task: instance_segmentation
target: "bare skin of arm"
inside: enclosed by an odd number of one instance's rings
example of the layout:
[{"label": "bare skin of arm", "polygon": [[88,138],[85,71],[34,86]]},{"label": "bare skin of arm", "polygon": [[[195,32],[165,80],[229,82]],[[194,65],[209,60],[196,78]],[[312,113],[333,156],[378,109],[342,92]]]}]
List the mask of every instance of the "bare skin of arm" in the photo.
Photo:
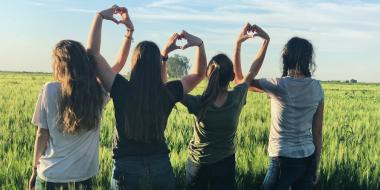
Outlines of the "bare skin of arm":
[{"label": "bare skin of arm", "polygon": [[[234,54],[234,63],[233,61],[234,67],[235,76],[234,80],[235,84],[239,84],[243,82],[247,83],[250,87],[252,81],[257,75],[263,63],[269,43],[270,39],[269,35],[262,29],[258,26],[257,25],[253,25],[251,26],[248,22],[243,28],[237,39]],[[263,39],[262,45],[261,46],[253,62],[247,75],[244,77],[242,73],[241,64],[241,55],[240,57],[241,46],[242,42],[243,42],[250,38],[254,38],[255,37],[259,37]],[[249,31],[255,32],[252,34],[248,34]]]},{"label": "bare skin of arm", "polygon": [[[131,44],[132,36],[134,30],[133,25],[128,15],[127,9],[122,7],[113,6],[113,7],[102,11],[95,16],[89,35],[88,40],[87,51],[93,58],[95,62],[97,70],[97,75],[105,89],[110,92],[114,80],[117,73],[123,68],[128,57]],[[122,23],[127,27],[127,31],[125,35],[125,39],[123,41],[116,60],[116,64],[111,68],[107,62],[104,58],[100,53],[101,37],[101,33],[102,23],[103,19],[114,21],[116,23]],[[118,21],[113,18],[113,15],[117,13],[122,16],[122,20]]]},{"label": "bare skin of arm", "polygon": [[[207,62],[205,50],[203,42],[201,39],[183,30],[180,34],[175,33],[171,36],[161,52],[162,56],[167,57],[170,52],[176,49],[185,49],[191,47],[196,46],[196,62],[194,68],[191,73],[181,78],[181,82],[183,86],[184,92],[186,94],[192,90],[204,79],[206,71],[206,62]],[[175,42],[179,39],[186,39],[188,43],[182,47],[177,46]],[[163,66],[162,73],[163,79],[166,83],[167,79],[167,73],[166,62]]]},{"label": "bare skin of arm", "polygon": [[49,137],[49,130],[38,127],[37,131],[36,132],[36,136],[34,148],[33,161],[33,168],[32,175],[29,181],[29,189],[34,189],[34,185],[36,180],[37,172],[36,167],[39,163],[39,160],[46,148]]},{"label": "bare skin of arm", "polygon": [[318,176],[317,172],[319,167],[320,160],[322,149],[323,142],[322,131],[323,126],[324,108],[324,102],[321,102],[318,107],[316,113],[314,114],[313,121],[312,131],[314,146],[315,144],[315,155],[317,163],[317,170],[314,179],[314,183],[316,184],[318,180]]}]

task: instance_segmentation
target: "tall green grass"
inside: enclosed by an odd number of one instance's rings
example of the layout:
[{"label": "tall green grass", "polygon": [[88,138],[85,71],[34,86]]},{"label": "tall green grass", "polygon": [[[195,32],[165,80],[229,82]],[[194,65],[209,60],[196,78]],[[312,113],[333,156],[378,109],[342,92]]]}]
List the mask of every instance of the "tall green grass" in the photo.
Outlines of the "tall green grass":
[{"label": "tall green grass", "polygon": [[[354,85],[342,84],[323,84],[325,92],[325,115],[323,136],[324,138],[320,181],[318,185],[318,189],[380,189],[380,85],[358,84]],[[31,123],[31,119],[37,98],[43,84],[52,80],[51,76],[46,74],[20,73],[8,73],[0,72],[0,189],[26,189],[31,172],[32,155],[36,128]],[[246,105],[241,115],[236,139],[237,143],[237,151],[236,155],[237,167],[236,177],[238,189],[259,189],[268,167],[267,146],[270,122],[270,108],[268,98],[263,94],[249,93]],[[192,127],[193,119],[182,105],[178,104],[170,116],[166,132],[167,142],[171,150],[170,155],[176,178],[177,188],[184,189],[185,163],[187,156],[187,145],[192,135]],[[101,127],[100,170],[95,179],[94,183],[97,189],[108,189],[110,181],[112,164],[111,151],[112,134],[115,126],[112,101],[106,106]],[[202,83],[193,93],[200,94],[206,83]]]}]

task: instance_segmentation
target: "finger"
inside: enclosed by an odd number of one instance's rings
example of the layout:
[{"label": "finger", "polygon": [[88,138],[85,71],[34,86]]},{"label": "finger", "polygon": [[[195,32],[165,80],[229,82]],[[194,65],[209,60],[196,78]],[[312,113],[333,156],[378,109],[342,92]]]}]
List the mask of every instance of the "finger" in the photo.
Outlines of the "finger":
[{"label": "finger", "polygon": [[261,37],[259,34],[255,33],[253,34],[249,34],[253,37],[250,38]]},{"label": "finger", "polygon": [[257,25],[255,24],[251,26],[251,31],[255,32],[256,31],[257,33]]},{"label": "finger", "polygon": [[186,38],[188,34],[187,31],[183,30],[182,30],[181,34],[182,38]]},{"label": "finger", "polygon": [[114,14],[115,13],[116,13],[118,8],[119,8],[115,3],[111,8]]},{"label": "finger", "polygon": [[171,37],[172,39],[176,39],[177,37],[177,33],[173,33]]},{"label": "finger", "polygon": [[246,31],[250,30],[251,26],[252,25],[248,22],[247,22],[244,27],[244,31]]},{"label": "finger", "polygon": [[245,39],[254,38],[255,37],[254,34],[247,34],[242,37]]},{"label": "finger", "polygon": [[119,24],[121,22],[116,19],[112,17],[111,19],[110,17],[110,20],[117,24]]}]

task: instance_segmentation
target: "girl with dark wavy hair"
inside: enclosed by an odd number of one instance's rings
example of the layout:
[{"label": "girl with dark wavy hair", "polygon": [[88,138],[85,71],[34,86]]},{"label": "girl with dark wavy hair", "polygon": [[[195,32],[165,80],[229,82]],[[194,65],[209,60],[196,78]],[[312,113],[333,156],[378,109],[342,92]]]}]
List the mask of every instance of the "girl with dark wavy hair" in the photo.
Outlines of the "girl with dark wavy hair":
[{"label": "girl with dark wavy hair", "polygon": [[256,76],[263,62],[269,42],[269,37],[267,33],[259,27],[255,25],[246,24],[239,35],[237,40],[239,44],[246,39],[255,37],[249,34],[252,31],[263,40],[261,47],[247,75],[240,81],[236,85],[232,90],[228,90],[230,82],[234,80],[235,76],[234,72],[236,65],[224,54],[219,54],[213,57],[209,62],[207,69],[207,73],[208,83],[202,95],[185,95],[182,102],[187,108],[190,113],[194,115],[195,119],[193,136],[189,144],[188,149],[189,154],[186,169],[186,189],[227,189],[231,190],[235,189],[235,136],[239,120],[240,113],[246,102],[246,97],[250,81]]},{"label": "girl with dark wavy hair", "polygon": [[[45,84],[39,96],[33,117],[32,122],[38,126],[35,143],[33,167],[33,173],[29,185],[29,189],[91,189],[91,178],[95,176],[99,169],[99,127],[101,120],[102,111],[107,101],[107,94],[98,81],[96,77],[96,68],[91,57],[83,46],[79,42],[71,40],[62,40],[55,47],[53,51],[53,72],[56,82],[49,82]],[[113,72],[117,73],[124,67],[130,44],[130,40],[124,40],[116,63],[112,68]],[[109,14],[110,10],[108,9],[101,12],[103,14]]]},{"label": "girl with dark wavy hair", "polygon": [[[97,71],[97,75],[105,88],[109,92],[113,102],[115,112],[116,126],[113,143],[113,173],[111,181],[111,185],[113,189],[164,189],[171,190],[175,189],[175,182],[173,170],[169,158],[169,150],[165,140],[164,133],[169,115],[175,104],[182,100],[183,95],[188,93],[204,78],[206,65],[206,56],[203,41],[199,38],[183,31],[179,34],[175,33],[171,36],[161,52],[157,45],[153,42],[145,41],[138,43],[133,53],[131,61],[131,74],[129,80],[113,71],[111,69],[96,47],[100,47],[100,36],[102,19],[114,20],[113,15],[105,15],[97,14],[94,19],[94,23],[89,36],[90,42],[89,51],[95,60]],[[190,47],[196,47],[196,64],[193,72],[179,80],[175,80],[166,82],[167,78],[163,73],[166,69],[166,63],[168,54],[172,51],[181,48],[175,44],[178,39],[185,39],[188,43],[182,49]],[[116,7],[115,12],[122,11],[122,20],[117,22],[125,23],[128,31],[125,37],[130,38],[134,30],[133,25],[130,24],[126,9]]]},{"label": "girl with dark wavy hair", "polygon": [[[270,159],[269,169],[264,180],[262,188],[265,190],[289,189],[290,186],[292,190],[305,189],[313,189],[313,184],[317,183],[317,170],[322,149],[322,129],[324,102],[324,95],[322,87],[319,81],[311,78],[315,67],[313,46],[308,40],[297,37],[289,39],[283,50],[282,57],[282,76],[278,78],[262,79],[256,79],[251,82],[251,91],[262,92],[266,93],[270,97],[271,103],[271,125],[270,129],[268,151]],[[242,75],[238,73],[236,76],[239,81],[242,77]]]}]

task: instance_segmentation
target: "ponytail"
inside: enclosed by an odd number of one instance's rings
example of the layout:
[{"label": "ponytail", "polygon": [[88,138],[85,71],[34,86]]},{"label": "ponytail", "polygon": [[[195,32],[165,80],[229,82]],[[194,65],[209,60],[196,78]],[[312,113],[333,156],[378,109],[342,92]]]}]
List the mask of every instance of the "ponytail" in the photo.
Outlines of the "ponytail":
[{"label": "ponytail", "polygon": [[200,110],[197,115],[198,121],[199,122],[201,122],[204,118],[208,106],[209,106],[214,102],[218,95],[220,91],[220,66],[214,62],[214,63],[209,66],[210,68],[211,66],[211,73],[209,79],[208,85],[204,92],[203,93],[201,99],[202,105]]}]

